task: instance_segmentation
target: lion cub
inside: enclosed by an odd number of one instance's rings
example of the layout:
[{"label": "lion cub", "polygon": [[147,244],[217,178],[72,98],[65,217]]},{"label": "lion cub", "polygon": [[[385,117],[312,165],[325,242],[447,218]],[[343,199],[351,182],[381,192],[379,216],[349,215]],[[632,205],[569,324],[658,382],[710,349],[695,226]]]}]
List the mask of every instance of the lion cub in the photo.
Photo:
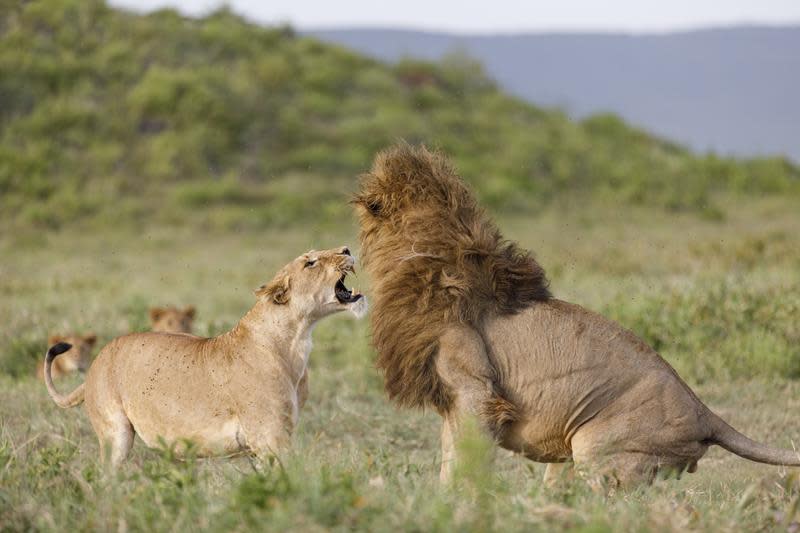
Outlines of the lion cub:
[{"label": "lion cub", "polygon": [[157,332],[184,333],[192,333],[193,320],[195,319],[196,310],[194,306],[188,306],[182,309],[172,306],[165,307],[154,307],[149,310],[149,317],[152,331]]},{"label": "lion cub", "polygon": [[[84,372],[88,369],[92,361],[92,357],[91,352],[96,343],[97,338],[95,334],[91,333],[84,335],[72,334],[64,336],[52,335],[48,338],[48,346],[63,342],[72,346],[63,356],[54,362],[51,372],[53,378],[57,379],[76,371]],[[44,362],[40,361],[37,365],[36,374],[39,379],[44,380]]]},{"label": "lion cub", "polygon": [[117,338],[103,348],[89,369],[85,383],[66,396],[59,394],[52,385],[51,370],[56,357],[70,348],[69,343],[59,343],[49,349],[45,359],[45,375],[48,392],[57,405],[64,408],[86,403],[86,410],[103,449],[109,446],[112,465],[117,465],[127,457],[137,433],[147,446],[158,446],[162,438],[167,444],[180,444],[187,439],[195,442],[198,454],[206,456],[245,453],[267,456],[287,448],[299,415],[298,390],[303,379],[312,345],[311,335],[314,325],[325,316],[347,310],[360,318],[366,311],[366,298],[343,285],[346,275],[354,270],[354,260],[347,247],[319,252],[312,251],[302,255],[281,269],[272,281],[256,290],[257,301],[232,330],[214,338],[157,332],[137,333]]}]

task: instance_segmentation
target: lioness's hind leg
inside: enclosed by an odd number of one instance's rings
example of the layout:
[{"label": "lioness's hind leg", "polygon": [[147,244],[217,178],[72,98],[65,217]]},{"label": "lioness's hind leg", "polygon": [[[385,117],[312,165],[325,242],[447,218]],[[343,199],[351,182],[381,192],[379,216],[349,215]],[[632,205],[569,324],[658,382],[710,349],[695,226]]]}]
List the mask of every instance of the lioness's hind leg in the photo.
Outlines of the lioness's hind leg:
[{"label": "lioness's hind leg", "polygon": [[92,394],[86,408],[99,442],[101,462],[105,463],[108,458],[112,467],[117,467],[126,459],[132,447],[135,435],[134,429],[120,403],[116,401],[111,401],[104,405],[97,405]]},{"label": "lioness's hind leg", "polygon": [[120,411],[102,430],[97,431],[100,448],[101,459],[104,463],[106,458],[110,459],[110,465],[116,468],[127,459],[134,442],[135,434],[134,429],[127,417]]}]

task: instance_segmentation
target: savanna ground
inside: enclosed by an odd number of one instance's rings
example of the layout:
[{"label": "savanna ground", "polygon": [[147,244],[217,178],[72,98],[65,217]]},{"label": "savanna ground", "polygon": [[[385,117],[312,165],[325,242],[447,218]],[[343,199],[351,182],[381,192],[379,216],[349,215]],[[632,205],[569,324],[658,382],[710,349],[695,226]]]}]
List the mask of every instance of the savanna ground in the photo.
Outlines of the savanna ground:
[{"label": "savanna ground", "polygon": [[[800,521],[800,478],[787,469],[754,464],[712,447],[695,474],[657,481],[653,487],[608,497],[588,490],[580,480],[553,491],[542,486],[543,466],[500,452],[491,461],[485,443],[475,434],[461,443],[466,459],[452,488],[438,486],[438,416],[398,410],[387,402],[372,362],[368,324],[337,315],[317,327],[311,361],[311,392],[289,455],[257,472],[246,459],[174,461],[168,450],[147,450],[137,441],[129,463],[115,475],[106,475],[98,462],[98,445],[82,409],[58,410],[33,374],[37,358],[44,356],[46,334],[69,330],[97,332],[101,344],[122,333],[146,328],[146,307],[161,304],[195,304],[198,308],[197,333],[211,335],[230,327],[254,301],[250,290],[270,278],[276,268],[306,249],[356,243],[356,225],[348,218],[338,225],[298,224],[286,229],[229,231],[196,221],[180,226],[135,230],[80,226],[55,232],[0,232],[0,530],[18,530],[288,530],[552,530],[796,530]],[[800,213],[796,199],[771,197],[758,199],[718,198],[724,218],[562,201],[533,216],[504,217],[500,222],[508,236],[533,249],[549,273],[554,294],[620,320],[658,349],[717,413],[753,438],[786,448],[800,440]],[[59,382],[60,390],[72,389],[80,378]],[[368,279],[350,280],[368,293]]]}]

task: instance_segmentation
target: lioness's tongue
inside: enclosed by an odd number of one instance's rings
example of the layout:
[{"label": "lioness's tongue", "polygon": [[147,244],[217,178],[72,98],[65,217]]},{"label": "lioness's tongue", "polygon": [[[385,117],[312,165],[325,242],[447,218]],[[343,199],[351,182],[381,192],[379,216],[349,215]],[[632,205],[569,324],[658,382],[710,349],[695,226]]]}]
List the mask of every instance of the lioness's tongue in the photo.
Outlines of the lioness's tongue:
[{"label": "lioness's tongue", "polygon": [[351,296],[351,291],[347,289],[342,280],[339,280],[336,285],[335,288],[337,296],[341,299],[349,299]]}]

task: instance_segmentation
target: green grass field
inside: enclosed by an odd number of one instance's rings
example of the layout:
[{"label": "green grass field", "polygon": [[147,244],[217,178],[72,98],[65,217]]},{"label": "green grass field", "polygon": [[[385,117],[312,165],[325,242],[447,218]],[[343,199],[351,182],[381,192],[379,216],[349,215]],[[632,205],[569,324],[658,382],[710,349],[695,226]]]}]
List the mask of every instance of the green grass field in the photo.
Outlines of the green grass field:
[{"label": "green grass field", "polygon": [[[700,463],[699,473],[657,482],[653,487],[609,497],[591,492],[580,480],[553,491],[541,484],[544,467],[500,451],[493,455],[476,435],[461,443],[466,459],[452,487],[438,486],[438,417],[434,414],[398,410],[386,401],[370,347],[368,321],[357,322],[339,315],[318,326],[311,358],[311,395],[301,417],[292,452],[257,472],[246,459],[175,461],[167,450],[148,450],[138,441],[128,464],[116,475],[107,474],[98,464],[98,446],[83,409],[59,410],[49,399],[43,385],[32,376],[37,359],[43,356],[47,334],[71,330],[96,332],[103,344],[118,335],[145,328],[149,305],[194,303],[198,308],[197,333],[212,335],[232,326],[254,301],[250,290],[270,278],[277,268],[306,249],[348,244],[357,249],[354,222],[295,224],[291,229],[228,231],[210,228],[199,219],[181,227],[150,226],[141,231],[95,227],[0,235],[0,530],[180,531],[195,528],[218,530],[511,531],[561,528],[586,531],[693,530],[797,530],[800,519],[800,477],[787,469],[753,464],[714,447]],[[717,198],[727,216],[717,221],[698,214],[562,202],[539,213],[500,219],[506,234],[534,250],[551,277],[554,294],[619,320],[658,348],[715,411],[753,438],[789,448],[800,440],[800,236],[800,212],[794,199],[768,197],[756,200]],[[362,275],[355,283],[369,295],[369,281]],[[75,386],[80,377],[58,383],[63,391]]]}]

